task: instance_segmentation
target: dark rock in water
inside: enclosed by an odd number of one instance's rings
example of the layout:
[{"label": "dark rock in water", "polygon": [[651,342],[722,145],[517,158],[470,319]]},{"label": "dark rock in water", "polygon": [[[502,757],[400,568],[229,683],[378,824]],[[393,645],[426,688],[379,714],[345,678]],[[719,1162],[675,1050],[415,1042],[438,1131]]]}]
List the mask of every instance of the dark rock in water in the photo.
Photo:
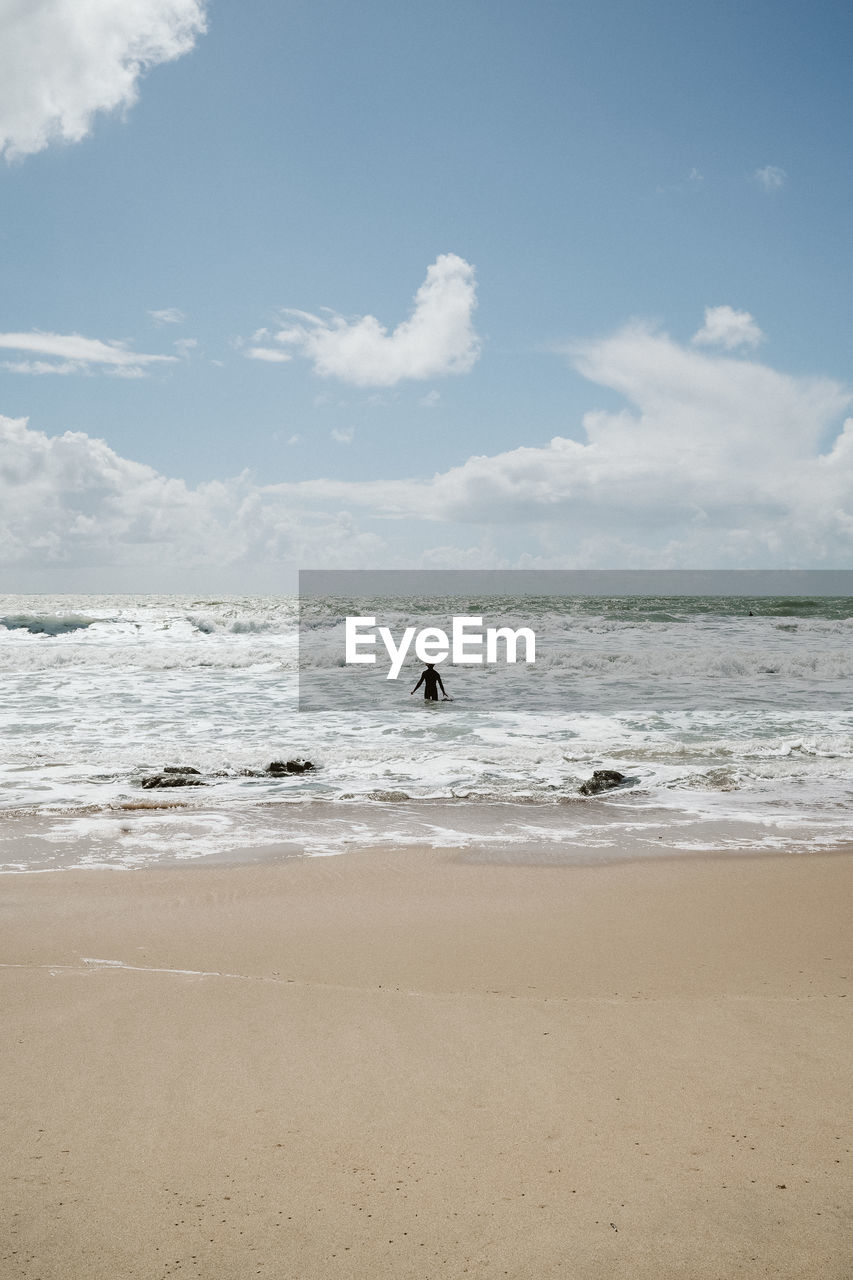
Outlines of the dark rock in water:
[{"label": "dark rock in water", "polygon": [[594,795],[617,786],[624,780],[624,775],[614,770],[596,770],[590,779],[579,786],[579,792],[584,795]]},{"label": "dark rock in water", "polygon": [[174,766],[165,766],[161,772],[143,777],[140,784],[145,789],[202,786],[207,785],[202,781],[200,771],[193,768]]},{"label": "dark rock in water", "polygon": [[314,770],[314,766],[312,762],[300,758],[283,761],[273,761],[266,767],[266,774],[274,776],[281,776],[291,774],[299,774]]}]

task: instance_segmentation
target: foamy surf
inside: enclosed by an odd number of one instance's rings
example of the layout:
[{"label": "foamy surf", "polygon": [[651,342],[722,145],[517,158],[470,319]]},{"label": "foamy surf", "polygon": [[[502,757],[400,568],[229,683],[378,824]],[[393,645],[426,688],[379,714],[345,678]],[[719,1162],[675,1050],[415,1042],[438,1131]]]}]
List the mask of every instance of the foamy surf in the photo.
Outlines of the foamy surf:
[{"label": "foamy surf", "polygon": [[[199,859],[334,854],[361,844],[425,844],[461,850],[547,850],[552,858],[660,855],[667,851],[827,847],[853,839],[853,609],[849,600],[761,600],[750,618],[743,599],[493,599],[490,612],[510,625],[533,624],[542,638],[536,666],[500,677],[451,666],[443,669],[455,702],[432,707],[408,696],[408,667],[399,682],[365,681],[352,701],[316,715],[297,712],[297,601],[282,598],[100,597],[0,597],[0,864],[9,870],[99,866],[130,867]],[[202,785],[159,792],[142,788],[142,779],[167,765],[196,768]],[[619,791],[585,800],[577,795],[580,784],[600,767],[625,775]],[[306,775],[269,776],[269,761],[301,756],[318,766]],[[428,602],[388,607],[389,626],[422,622]],[[308,611],[321,656],[342,622]]]}]

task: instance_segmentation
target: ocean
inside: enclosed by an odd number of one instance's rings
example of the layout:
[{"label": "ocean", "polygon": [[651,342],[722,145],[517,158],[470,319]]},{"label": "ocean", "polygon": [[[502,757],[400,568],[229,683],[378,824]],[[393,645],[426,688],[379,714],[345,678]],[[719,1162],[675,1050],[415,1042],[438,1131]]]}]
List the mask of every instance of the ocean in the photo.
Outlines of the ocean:
[{"label": "ocean", "polygon": [[[853,840],[853,599],[820,597],[625,596],[313,601],[302,609],[302,681],[329,694],[318,710],[299,710],[299,603],[295,597],[85,596],[0,596],[0,870],[31,871],[341,854],[365,846],[431,845],[459,850],[460,856],[555,863],[682,855],[702,850],[736,854],[823,849]],[[432,621],[450,609],[537,631],[536,663],[498,670],[441,664],[451,701],[429,704],[408,694],[422,666],[411,658],[397,682],[377,668],[341,673],[336,647],[346,612],[381,615],[395,631]],[[198,786],[148,790],[141,781],[166,767],[195,769]],[[614,790],[586,798],[578,788],[597,769],[617,770],[625,780]],[[309,759],[315,768],[303,773],[268,774],[270,762]]]}]

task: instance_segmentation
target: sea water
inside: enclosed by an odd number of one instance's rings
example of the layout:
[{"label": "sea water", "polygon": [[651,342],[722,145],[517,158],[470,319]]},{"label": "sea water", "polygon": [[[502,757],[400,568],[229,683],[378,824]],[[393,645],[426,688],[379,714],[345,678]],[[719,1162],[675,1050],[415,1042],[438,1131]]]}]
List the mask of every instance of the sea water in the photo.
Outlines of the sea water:
[{"label": "sea water", "polygon": [[[368,845],[433,845],[461,850],[463,856],[562,862],[714,851],[821,850],[853,839],[853,601],[847,598],[637,597],[505,597],[459,603],[430,600],[313,603],[302,610],[303,670],[332,693],[324,710],[299,711],[299,605],[295,597],[15,596],[0,596],[0,867],[8,871],[97,866],[129,867],[194,859],[238,860],[337,853]],[[409,695],[420,665],[410,661],[397,682],[365,668],[340,699],[339,671],[324,671],[322,655],[341,631],[345,612],[380,614],[394,632],[432,620],[443,602],[454,613],[476,611],[501,625],[533,627],[537,636],[536,663],[499,671],[444,663],[440,669],[453,702],[428,703]],[[146,790],[141,779],[167,765],[197,768],[205,786]],[[578,786],[602,767],[625,775],[618,790],[582,797]],[[316,767],[303,775],[270,776],[262,772],[272,760],[308,758]]]}]

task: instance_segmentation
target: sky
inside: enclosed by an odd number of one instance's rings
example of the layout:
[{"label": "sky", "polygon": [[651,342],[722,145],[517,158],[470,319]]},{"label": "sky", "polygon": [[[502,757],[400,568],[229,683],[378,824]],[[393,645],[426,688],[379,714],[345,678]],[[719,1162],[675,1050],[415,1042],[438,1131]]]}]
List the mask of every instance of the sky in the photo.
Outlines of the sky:
[{"label": "sky", "polygon": [[0,591],[292,591],[298,569],[399,568],[849,568],[853,549],[853,184],[852,9],[837,2],[645,0],[431,0],[431,4],[340,0],[0,0]]}]

